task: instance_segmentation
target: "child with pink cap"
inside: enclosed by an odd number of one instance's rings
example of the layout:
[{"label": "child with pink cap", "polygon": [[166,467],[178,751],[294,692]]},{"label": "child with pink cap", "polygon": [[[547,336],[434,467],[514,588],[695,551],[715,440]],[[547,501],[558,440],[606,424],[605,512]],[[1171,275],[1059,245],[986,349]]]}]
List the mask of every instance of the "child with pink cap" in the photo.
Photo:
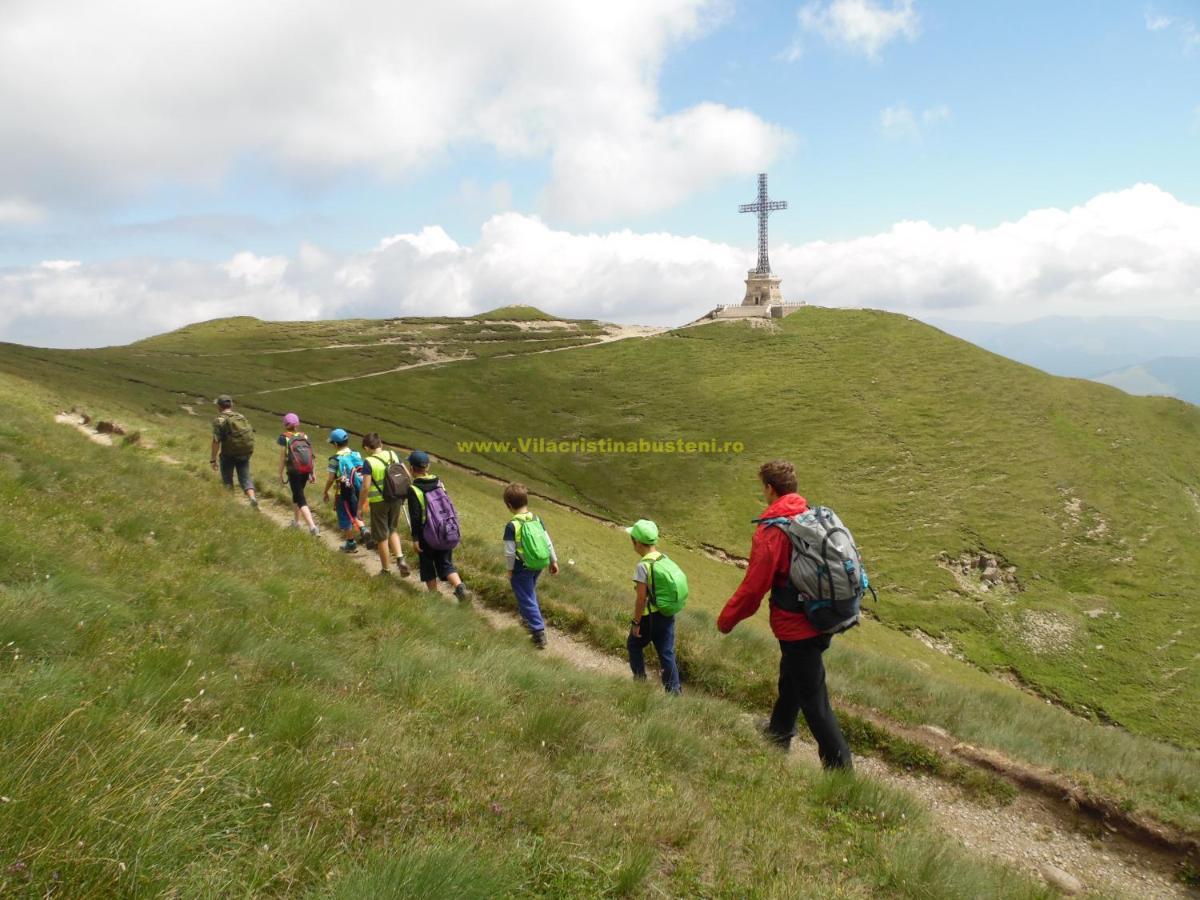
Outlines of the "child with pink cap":
[{"label": "child with pink cap", "polygon": [[294,511],[294,518],[291,528],[300,528],[302,518],[312,536],[318,535],[319,531],[305,497],[306,486],[315,480],[315,469],[313,448],[307,434],[298,430],[300,421],[296,413],[287,413],[283,418],[283,432],[276,441],[281,448],[279,472],[280,481],[290,487]]}]

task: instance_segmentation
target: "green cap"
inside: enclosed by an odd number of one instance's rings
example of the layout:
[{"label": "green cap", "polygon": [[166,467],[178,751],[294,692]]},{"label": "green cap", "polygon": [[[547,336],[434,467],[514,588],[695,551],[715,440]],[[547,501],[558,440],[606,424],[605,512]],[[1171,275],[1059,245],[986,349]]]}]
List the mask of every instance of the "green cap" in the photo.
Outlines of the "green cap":
[{"label": "green cap", "polygon": [[646,519],[642,519],[624,530],[635,540],[640,543],[648,546],[656,544],[658,539],[658,528],[654,522]]},{"label": "green cap", "polygon": [[218,406],[229,406],[233,404],[233,400],[232,397],[226,394],[222,394],[215,399]]}]

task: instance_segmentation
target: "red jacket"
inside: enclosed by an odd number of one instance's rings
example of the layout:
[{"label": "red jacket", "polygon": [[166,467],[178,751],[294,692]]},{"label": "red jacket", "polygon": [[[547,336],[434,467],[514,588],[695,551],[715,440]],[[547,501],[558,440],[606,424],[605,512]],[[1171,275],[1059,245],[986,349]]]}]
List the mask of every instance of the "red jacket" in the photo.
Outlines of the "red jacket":
[{"label": "red jacket", "polygon": [[[764,597],[773,586],[781,586],[787,582],[791,556],[791,544],[783,530],[775,526],[759,525],[753,536],[749,564],[741,583],[724,607],[717,620],[717,628],[723,633],[729,633],[737,623],[757,612]],[[819,635],[802,612],[788,612],[771,605],[769,622],[776,639],[789,641],[810,639]],[[804,513],[808,508],[805,498],[795,492],[780,497],[762,513],[762,517],[788,517]]]}]

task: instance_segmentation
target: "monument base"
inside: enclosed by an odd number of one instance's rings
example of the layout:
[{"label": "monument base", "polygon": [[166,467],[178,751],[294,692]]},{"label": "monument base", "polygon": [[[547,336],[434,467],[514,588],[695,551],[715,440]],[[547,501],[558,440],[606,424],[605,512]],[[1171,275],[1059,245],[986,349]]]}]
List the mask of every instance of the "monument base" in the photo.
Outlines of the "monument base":
[{"label": "monument base", "polygon": [[746,290],[742,305],[749,307],[757,307],[781,305],[785,302],[780,288],[781,278],[768,275],[761,275],[752,269],[745,280]]}]

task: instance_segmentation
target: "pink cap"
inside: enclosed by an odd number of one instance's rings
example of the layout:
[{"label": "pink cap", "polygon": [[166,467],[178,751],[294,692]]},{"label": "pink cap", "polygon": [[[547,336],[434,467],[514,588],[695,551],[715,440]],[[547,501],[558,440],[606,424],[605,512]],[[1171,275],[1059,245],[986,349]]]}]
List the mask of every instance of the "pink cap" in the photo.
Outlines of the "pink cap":
[{"label": "pink cap", "polygon": [[297,414],[293,413],[287,413],[283,418],[283,422],[284,426],[295,426],[299,424],[300,420]]}]

